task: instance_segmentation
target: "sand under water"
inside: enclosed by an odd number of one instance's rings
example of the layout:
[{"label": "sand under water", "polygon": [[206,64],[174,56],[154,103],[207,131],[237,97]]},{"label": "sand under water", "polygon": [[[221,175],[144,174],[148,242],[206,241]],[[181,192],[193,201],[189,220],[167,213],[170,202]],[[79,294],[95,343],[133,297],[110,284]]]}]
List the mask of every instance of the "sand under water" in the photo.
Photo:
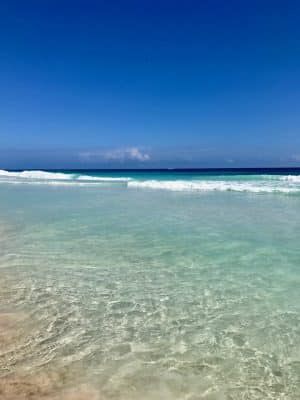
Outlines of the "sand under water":
[{"label": "sand under water", "polygon": [[[26,333],[26,329],[30,329],[27,325],[32,325],[32,321],[28,322],[29,316],[21,313],[2,313],[0,316],[0,355],[1,359],[0,363],[1,367],[0,388],[0,398],[4,400],[36,400],[40,399],[59,400],[81,400],[85,399],[96,400],[101,400],[99,392],[89,384],[82,382],[78,371],[73,371],[69,368],[65,369],[53,366],[49,368],[45,365],[32,370],[25,365],[23,367],[19,365],[13,373],[14,365],[18,365],[19,358],[18,353],[21,354],[26,346],[30,346],[30,342],[33,332]],[[33,353],[32,357],[38,357],[38,354]]]}]

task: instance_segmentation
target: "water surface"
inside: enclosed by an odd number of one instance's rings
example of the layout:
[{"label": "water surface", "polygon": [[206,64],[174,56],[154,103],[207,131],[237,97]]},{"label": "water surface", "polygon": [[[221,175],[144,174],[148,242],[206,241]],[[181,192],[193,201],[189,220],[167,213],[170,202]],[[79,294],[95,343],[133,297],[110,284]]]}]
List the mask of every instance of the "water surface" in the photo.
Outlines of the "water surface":
[{"label": "water surface", "polygon": [[1,171],[0,179],[0,393],[4,399],[150,399],[208,399],[212,400],[269,399],[295,400],[300,398],[300,178],[296,171],[277,173],[229,173],[127,172],[58,172],[11,172]]}]

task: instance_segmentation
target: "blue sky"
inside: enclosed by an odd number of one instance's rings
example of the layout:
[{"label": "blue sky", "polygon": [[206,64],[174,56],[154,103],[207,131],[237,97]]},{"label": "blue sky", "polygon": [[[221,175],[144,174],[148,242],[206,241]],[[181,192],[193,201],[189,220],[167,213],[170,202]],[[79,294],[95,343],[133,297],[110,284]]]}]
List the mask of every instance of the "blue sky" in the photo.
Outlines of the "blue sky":
[{"label": "blue sky", "polygon": [[1,53],[0,74],[0,168],[177,167],[300,166],[300,3],[296,1],[257,0],[233,1],[98,1],[12,0],[0,4],[0,49]]}]

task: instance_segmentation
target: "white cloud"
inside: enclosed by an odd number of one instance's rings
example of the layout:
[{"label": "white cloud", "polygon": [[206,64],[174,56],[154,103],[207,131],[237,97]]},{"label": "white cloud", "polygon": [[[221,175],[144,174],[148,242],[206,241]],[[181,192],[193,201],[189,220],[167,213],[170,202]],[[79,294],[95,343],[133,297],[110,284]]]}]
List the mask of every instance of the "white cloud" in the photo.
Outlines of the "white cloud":
[{"label": "white cloud", "polygon": [[150,155],[137,147],[127,147],[125,148],[121,148],[109,150],[101,151],[90,151],[82,152],[78,155],[82,160],[89,161],[115,161],[119,162],[128,161],[134,161],[145,162],[150,160]]},{"label": "white cloud", "polygon": [[150,160],[150,156],[146,153],[141,151],[138,147],[127,147],[129,148],[117,149],[112,150],[104,153],[104,157],[106,160],[117,161],[133,160],[142,162]]}]

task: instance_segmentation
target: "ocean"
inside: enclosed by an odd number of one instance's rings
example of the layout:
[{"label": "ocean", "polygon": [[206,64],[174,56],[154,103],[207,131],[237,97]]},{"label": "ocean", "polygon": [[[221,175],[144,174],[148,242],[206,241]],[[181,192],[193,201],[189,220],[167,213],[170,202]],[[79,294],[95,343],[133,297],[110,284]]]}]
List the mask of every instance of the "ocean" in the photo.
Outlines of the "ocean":
[{"label": "ocean", "polygon": [[300,169],[218,169],[214,170],[182,170],[0,171],[0,398],[6,400],[32,399],[145,400],[298,400],[300,396]]}]

